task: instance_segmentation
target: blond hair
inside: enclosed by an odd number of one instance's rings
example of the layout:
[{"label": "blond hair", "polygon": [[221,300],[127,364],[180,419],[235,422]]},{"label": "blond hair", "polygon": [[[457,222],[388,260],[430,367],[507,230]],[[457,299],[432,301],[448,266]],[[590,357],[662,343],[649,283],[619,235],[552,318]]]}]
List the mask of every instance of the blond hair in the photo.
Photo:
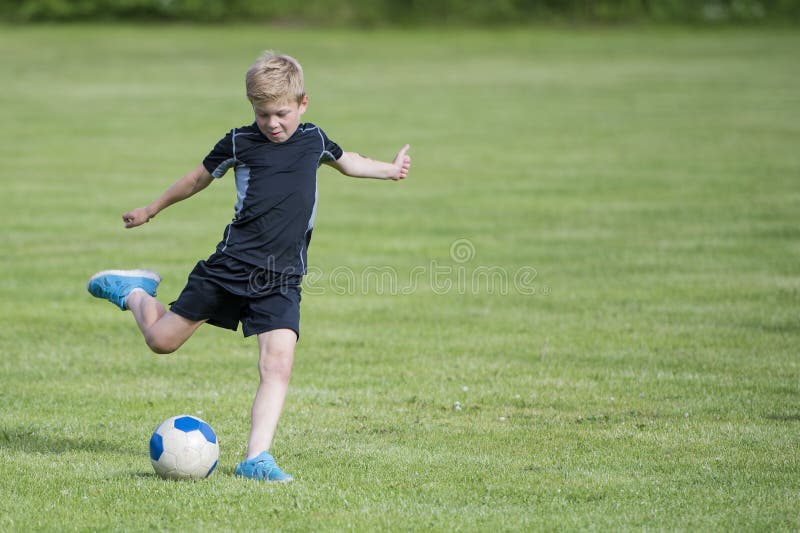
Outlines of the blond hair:
[{"label": "blond hair", "polygon": [[305,95],[303,71],[299,63],[292,57],[271,51],[266,51],[255,61],[249,69],[246,76],[246,84],[247,98],[252,102],[290,100],[294,99],[299,103]]}]

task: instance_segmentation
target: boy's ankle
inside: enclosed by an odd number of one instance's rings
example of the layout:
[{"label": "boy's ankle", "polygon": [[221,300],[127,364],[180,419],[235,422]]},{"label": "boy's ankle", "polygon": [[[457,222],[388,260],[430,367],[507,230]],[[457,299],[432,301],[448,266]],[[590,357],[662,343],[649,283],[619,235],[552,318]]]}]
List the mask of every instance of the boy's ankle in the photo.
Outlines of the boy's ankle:
[{"label": "boy's ankle", "polygon": [[126,309],[131,310],[131,302],[135,305],[138,299],[150,295],[142,288],[137,287],[131,290],[125,298],[124,303]]}]

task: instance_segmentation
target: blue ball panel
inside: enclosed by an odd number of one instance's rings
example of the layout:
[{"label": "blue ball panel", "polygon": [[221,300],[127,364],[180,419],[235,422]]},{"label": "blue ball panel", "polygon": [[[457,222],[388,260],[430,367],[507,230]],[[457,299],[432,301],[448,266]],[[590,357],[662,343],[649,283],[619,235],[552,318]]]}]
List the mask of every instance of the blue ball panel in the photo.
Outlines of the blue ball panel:
[{"label": "blue ball panel", "polygon": [[163,443],[161,435],[157,433],[153,433],[149,445],[149,450],[150,456],[153,461],[158,461],[161,456],[163,452]]},{"label": "blue ball panel", "polygon": [[218,461],[217,462],[216,460],[207,473],[205,477],[207,477],[211,475],[215,469],[217,465]]},{"label": "blue ball panel", "polygon": [[175,420],[173,425],[177,429],[182,431],[187,432],[193,431],[199,429],[201,425],[201,421],[196,418],[189,416],[183,416]]},{"label": "blue ball panel", "polygon": [[205,436],[206,440],[212,443],[216,443],[217,439],[215,434],[212,428],[206,423],[202,422],[199,428],[200,432]]}]

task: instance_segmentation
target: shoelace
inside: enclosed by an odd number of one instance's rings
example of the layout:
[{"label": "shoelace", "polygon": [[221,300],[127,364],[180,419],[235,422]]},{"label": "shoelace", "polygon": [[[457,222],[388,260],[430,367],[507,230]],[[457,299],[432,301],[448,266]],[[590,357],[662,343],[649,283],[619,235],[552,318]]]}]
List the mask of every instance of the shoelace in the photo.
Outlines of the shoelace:
[{"label": "shoelace", "polygon": [[100,284],[100,289],[106,292],[110,293],[115,290],[122,288],[126,282],[122,280],[116,279],[107,279],[102,279],[96,281]]},{"label": "shoelace", "polygon": [[259,461],[255,464],[253,469],[260,478],[268,478],[270,473],[277,468],[277,466],[274,460],[265,459]]}]

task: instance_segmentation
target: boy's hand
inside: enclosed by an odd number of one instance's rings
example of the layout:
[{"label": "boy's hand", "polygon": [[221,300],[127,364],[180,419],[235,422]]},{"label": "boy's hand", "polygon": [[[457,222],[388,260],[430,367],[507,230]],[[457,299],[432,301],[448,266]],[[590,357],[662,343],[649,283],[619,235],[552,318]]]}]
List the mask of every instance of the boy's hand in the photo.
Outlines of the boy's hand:
[{"label": "boy's hand", "polygon": [[411,162],[411,158],[407,155],[410,145],[406,144],[398,153],[393,162],[393,164],[397,170],[397,174],[390,179],[397,180],[404,179],[407,177]]},{"label": "boy's hand", "polygon": [[123,213],[122,218],[126,228],[132,228],[147,223],[152,217],[146,207],[142,207],[131,210],[133,211]]}]

